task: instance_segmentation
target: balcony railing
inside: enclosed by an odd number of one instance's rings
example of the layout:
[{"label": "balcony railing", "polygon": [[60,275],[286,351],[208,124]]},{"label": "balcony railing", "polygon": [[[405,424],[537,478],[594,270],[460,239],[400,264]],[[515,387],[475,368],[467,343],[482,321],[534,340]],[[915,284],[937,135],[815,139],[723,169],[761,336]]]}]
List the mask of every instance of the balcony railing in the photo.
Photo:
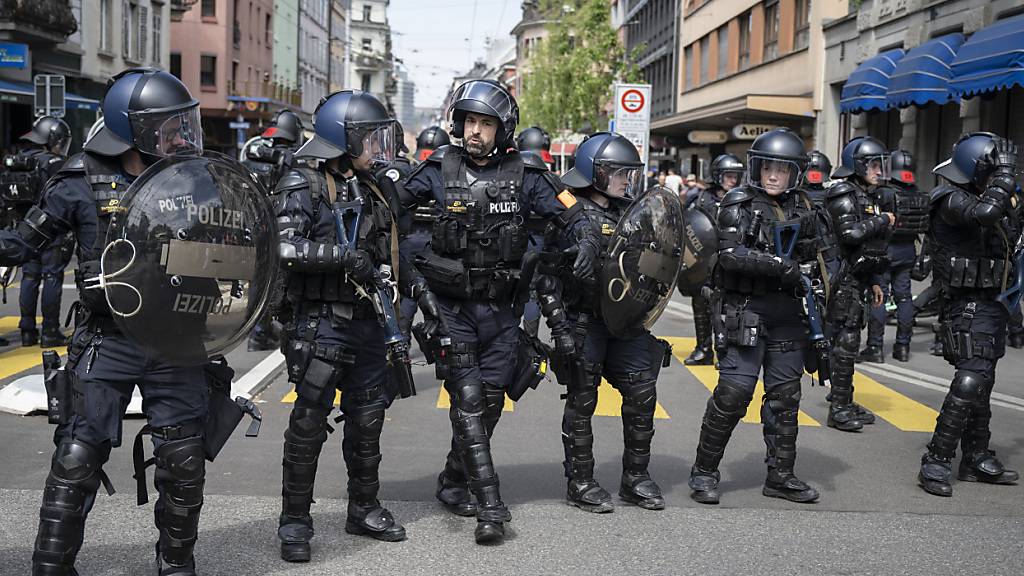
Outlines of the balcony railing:
[{"label": "balcony railing", "polygon": [[294,106],[302,106],[302,95],[301,90],[290,88],[284,85],[271,81],[240,81],[236,82],[229,80],[227,84],[229,96],[255,98],[268,98],[275,101]]},{"label": "balcony railing", "polygon": [[68,0],[0,0],[0,40],[24,41],[28,43],[51,42],[57,43],[65,41],[67,37],[76,32],[78,28],[77,22],[73,14]]}]

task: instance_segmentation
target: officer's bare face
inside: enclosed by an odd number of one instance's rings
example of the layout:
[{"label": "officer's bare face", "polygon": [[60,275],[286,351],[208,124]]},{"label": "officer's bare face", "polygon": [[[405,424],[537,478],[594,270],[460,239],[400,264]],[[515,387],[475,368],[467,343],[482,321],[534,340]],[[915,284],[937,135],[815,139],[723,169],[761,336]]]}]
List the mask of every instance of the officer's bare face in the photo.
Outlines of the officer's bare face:
[{"label": "officer's bare face", "polygon": [[867,162],[865,179],[869,185],[877,185],[880,183],[883,172],[882,160],[878,159],[873,159]]},{"label": "officer's bare face", "polygon": [[353,168],[358,171],[368,171],[372,164],[372,159],[379,151],[380,146],[377,140],[368,135],[363,139],[362,153],[357,157],[352,158]]},{"label": "officer's bare face", "polygon": [[766,161],[762,164],[761,171],[761,184],[765,191],[771,196],[777,196],[785,192],[789,186],[790,172],[792,168],[791,164],[787,162],[773,161]]},{"label": "officer's bare face", "polygon": [[498,125],[498,120],[491,116],[468,112],[464,122],[463,143],[465,148],[471,156],[479,158],[489,155],[494,148]]},{"label": "officer's bare face", "polygon": [[168,119],[162,124],[159,131],[159,150],[169,155],[184,147],[185,143],[182,132],[182,120],[178,117]]},{"label": "officer's bare face", "polygon": [[609,179],[606,194],[615,198],[622,198],[626,196],[630,181],[629,170],[625,169],[614,170]]},{"label": "officer's bare face", "polygon": [[738,186],[739,180],[739,174],[734,172],[727,172],[722,175],[721,180],[721,184],[724,189],[730,190]]}]

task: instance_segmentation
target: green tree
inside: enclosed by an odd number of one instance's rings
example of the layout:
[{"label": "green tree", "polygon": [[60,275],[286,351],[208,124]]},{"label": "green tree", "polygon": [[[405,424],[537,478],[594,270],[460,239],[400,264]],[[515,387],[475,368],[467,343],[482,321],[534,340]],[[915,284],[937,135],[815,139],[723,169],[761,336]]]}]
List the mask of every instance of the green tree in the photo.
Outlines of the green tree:
[{"label": "green tree", "polygon": [[554,21],[547,25],[549,34],[529,60],[529,73],[524,78],[520,101],[523,126],[539,125],[555,133],[581,131],[588,127],[592,130],[598,130],[607,123],[606,107],[612,96],[611,92],[614,81],[633,81],[639,73],[627,57],[625,48],[616,31],[611,26],[608,0],[577,0],[573,2],[559,2],[555,0],[540,0],[540,14],[547,14]]}]

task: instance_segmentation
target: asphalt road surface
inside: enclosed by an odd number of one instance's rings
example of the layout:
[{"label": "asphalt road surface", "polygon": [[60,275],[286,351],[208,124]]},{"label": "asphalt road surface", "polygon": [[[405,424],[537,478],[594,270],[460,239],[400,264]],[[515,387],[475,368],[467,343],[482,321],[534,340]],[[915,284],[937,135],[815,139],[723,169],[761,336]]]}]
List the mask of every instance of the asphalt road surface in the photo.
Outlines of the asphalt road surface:
[{"label": "asphalt road surface", "polygon": [[[293,395],[284,376],[274,378],[255,396],[264,414],[263,431],[258,439],[243,438],[244,424],[208,471],[207,492],[197,554],[201,574],[596,574],[958,574],[984,565],[986,573],[1024,574],[1024,487],[955,483],[953,499],[925,495],[916,485],[917,467],[953,370],[943,360],[927,354],[931,331],[917,328],[910,363],[858,364],[857,400],[880,416],[877,424],[856,435],[825,428],[827,406],[822,388],[804,386],[797,473],[822,492],[818,504],[802,505],[762,497],[764,447],[755,408],[734,435],[723,463],[722,504],[712,508],[691,502],[686,481],[692,463],[704,406],[717,377],[713,368],[688,369],[680,363],[693,346],[693,328],[687,300],[677,296],[653,332],[674,342],[676,361],[661,374],[651,473],[666,492],[667,510],[650,512],[618,502],[615,514],[595,516],[565,505],[561,462],[559,385],[549,380],[514,405],[508,404],[492,444],[504,496],[513,514],[509,538],[500,546],[482,548],[472,543],[473,519],[449,516],[432,498],[449,439],[446,402],[429,366],[415,366],[418,396],[394,403],[383,434],[382,499],[409,531],[407,542],[383,543],[344,534],[345,478],[338,432],[330,437],[321,458],[313,512],[317,531],[310,565],[290,565],[278,559],[275,533],[279,509],[281,443]],[[28,574],[39,503],[52,449],[52,430],[44,416],[0,415],[0,574]],[[125,423],[124,446],[114,452],[106,469],[119,491],[112,498],[101,493],[87,523],[87,536],[78,564],[82,576],[152,574],[155,534],[150,506],[135,507],[129,443],[143,421],[135,417]],[[993,404],[993,447],[1010,466],[1024,467],[1024,351],[1010,350],[999,366]],[[597,479],[616,493],[622,444],[618,394],[604,385],[595,420]],[[23,375],[39,371],[39,349],[18,348],[16,286],[0,310],[0,334],[7,333],[13,345],[0,350],[0,388]],[[268,355],[241,350],[228,355],[240,379]],[[895,328],[888,327],[887,354]]]}]

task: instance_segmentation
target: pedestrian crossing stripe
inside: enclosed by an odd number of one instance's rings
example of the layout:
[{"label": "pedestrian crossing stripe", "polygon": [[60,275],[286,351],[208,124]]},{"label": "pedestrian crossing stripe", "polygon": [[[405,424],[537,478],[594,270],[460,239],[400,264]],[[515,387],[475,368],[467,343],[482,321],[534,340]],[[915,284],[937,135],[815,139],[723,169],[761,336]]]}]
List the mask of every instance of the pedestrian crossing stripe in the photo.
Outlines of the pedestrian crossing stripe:
[{"label": "pedestrian crossing stripe", "polygon": [[[711,392],[717,384],[718,372],[713,365],[703,366],[684,366]],[[661,337],[670,342],[673,348],[673,355],[681,364],[696,345],[696,338],[674,337]],[[759,379],[754,392],[755,401],[751,402],[743,419],[744,422],[755,424],[761,423],[760,410],[761,403],[755,400],[761,398],[764,394],[763,382]],[[798,414],[798,423],[805,426],[820,427],[821,423],[801,410]]]},{"label": "pedestrian crossing stripe", "polygon": [[[933,409],[885,386],[860,372],[854,372],[855,401],[875,413],[877,417],[887,421],[898,429],[910,432],[933,432],[938,413]],[[687,366],[690,372],[709,390],[713,390],[717,382],[717,373],[712,366]],[[696,343],[694,338],[667,337],[666,340],[673,344],[673,355],[681,362]],[[760,422],[760,403],[752,402],[744,418],[745,422],[756,423]],[[818,422],[801,411],[799,415],[799,422],[804,425],[821,426]],[[763,394],[763,384],[759,380],[755,398]]]},{"label": "pedestrian crossing stripe", "polygon": [[[281,403],[294,403],[297,398],[297,394],[294,387],[282,398]],[[336,390],[335,396],[333,401],[333,405],[340,406],[341,392],[340,390]]]}]

